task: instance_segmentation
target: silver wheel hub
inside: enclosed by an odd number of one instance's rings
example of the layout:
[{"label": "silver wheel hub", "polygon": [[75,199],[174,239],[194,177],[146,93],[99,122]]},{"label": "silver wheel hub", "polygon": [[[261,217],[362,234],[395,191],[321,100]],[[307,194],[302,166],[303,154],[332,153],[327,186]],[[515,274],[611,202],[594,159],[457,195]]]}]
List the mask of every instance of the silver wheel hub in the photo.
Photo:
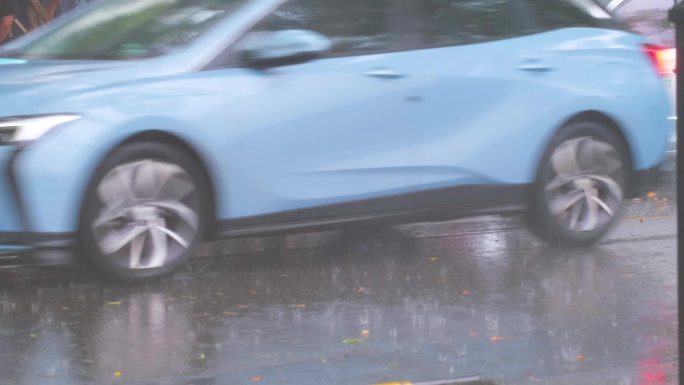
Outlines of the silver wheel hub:
[{"label": "silver wheel hub", "polygon": [[599,229],[609,224],[618,211],[623,201],[623,166],[621,158],[617,150],[610,144],[591,137],[581,137],[568,140],[560,144],[553,153],[550,159],[553,175],[545,186],[545,197],[550,212],[568,229],[574,231],[591,231]]},{"label": "silver wheel hub", "polygon": [[94,238],[101,251],[117,265],[131,269],[146,269],[164,266],[185,252],[193,242],[197,234],[198,224],[196,188],[190,175],[179,166],[169,163],[152,160],[142,160],[117,166],[105,175],[96,190],[101,205],[98,217],[91,224]]}]

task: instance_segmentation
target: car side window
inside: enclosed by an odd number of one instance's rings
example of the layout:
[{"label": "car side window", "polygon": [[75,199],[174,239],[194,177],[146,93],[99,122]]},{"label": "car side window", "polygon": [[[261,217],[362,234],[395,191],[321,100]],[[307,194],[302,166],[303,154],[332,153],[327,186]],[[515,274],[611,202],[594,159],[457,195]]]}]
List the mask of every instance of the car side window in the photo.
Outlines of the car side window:
[{"label": "car side window", "polygon": [[606,22],[611,20],[610,14],[591,0],[526,0],[534,10],[541,24],[547,29],[552,29],[574,27],[596,27],[602,25],[602,21]]},{"label": "car side window", "polygon": [[290,0],[255,26],[251,31],[277,31],[291,29],[300,29],[311,30],[321,33],[330,39],[333,44],[330,56],[349,56],[387,52],[394,49],[394,39],[389,26],[387,4],[390,0]]},{"label": "car side window", "polygon": [[409,0],[416,16],[418,32],[421,37],[423,47],[471,44],[481,42],[519,35],[525,31],[524,23],[516,12],[515,0],[491,0],[487,1],[475,0]]}]

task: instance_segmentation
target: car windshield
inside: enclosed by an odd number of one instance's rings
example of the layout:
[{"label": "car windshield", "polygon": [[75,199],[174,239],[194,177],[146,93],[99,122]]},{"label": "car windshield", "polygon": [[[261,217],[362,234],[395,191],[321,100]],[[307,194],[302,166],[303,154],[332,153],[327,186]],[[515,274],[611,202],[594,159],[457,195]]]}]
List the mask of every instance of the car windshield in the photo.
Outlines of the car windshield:
[{"label": "car windshield", "polygon": [[118,0],[104,2],[38,39],[32,40],[12,50],[12,57],[47,59],[84,59],[125,60],[147,58],[165,54],[187,44],[213,26],[247,0]]}]

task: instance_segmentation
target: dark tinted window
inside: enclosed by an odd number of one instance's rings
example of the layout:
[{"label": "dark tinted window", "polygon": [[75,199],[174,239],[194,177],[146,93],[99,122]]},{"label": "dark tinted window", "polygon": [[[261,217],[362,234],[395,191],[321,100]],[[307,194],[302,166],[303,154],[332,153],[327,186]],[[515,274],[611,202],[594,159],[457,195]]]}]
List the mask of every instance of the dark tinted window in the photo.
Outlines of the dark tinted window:
[{"label": "dark tinted window", "polygon": [[591,0],[526,0],[534,9],[534,10],[544,27],[550,29],[570,27],[593,27],[606,26],[612,22],[610,15],[602,8]]},{"label": "dark tinted window", "polygon": [[331,39],[333,43],[332,56],[367,54],[389,51],[393,49],[393,39],[389,27],[385,0],[293,0],[286,3],[256,26],[253,31],[273,31],[289,29],[305,29],[317,31]]},{"label": "dark tinted window", "polygon": [[524,31],[523,22],[517,12],[512,0],[409,0],[417,20],[417,26],[424,46],[435,46],[469,44],[512,36],[519,34]]}]

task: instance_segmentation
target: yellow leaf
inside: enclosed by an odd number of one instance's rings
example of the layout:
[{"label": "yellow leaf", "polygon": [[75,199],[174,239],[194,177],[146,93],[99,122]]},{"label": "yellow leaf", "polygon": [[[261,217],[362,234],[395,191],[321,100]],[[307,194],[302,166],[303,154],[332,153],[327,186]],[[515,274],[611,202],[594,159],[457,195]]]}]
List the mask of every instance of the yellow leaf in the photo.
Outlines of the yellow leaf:
[{"label": "yellow leaf", "polygon": [[490,339],[490,341],[494,343],[499,342],[506,340],[511,339],[511,337],[493,336],[491,336]]},{"label": "yellow leaf", "polygon": [[392,382],[388,383],[376,384],[374,385],[413,385],[411,382],[407,381],[401,381],[397,382]]}]

